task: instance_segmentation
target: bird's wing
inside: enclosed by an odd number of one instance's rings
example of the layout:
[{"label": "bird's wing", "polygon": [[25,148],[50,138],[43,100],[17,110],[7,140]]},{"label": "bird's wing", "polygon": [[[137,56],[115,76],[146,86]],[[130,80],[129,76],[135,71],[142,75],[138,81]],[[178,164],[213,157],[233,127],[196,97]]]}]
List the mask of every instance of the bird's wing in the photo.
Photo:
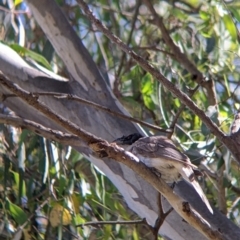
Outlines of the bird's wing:
[{"label": "bird's wing", "polygon": [[183,178],[191,185],[192,185],[207,207],[212,214],[213,214],[213,210],[210,204],[201,187],[197,181],[195,179],[193,171],[190,167],[186,166],[182,166],[182,168],[178,169]]},{"label": "bird's wing", "polygon": [[[131,147],[131,152],[136,155],[140,155],[146,158],[151,158],[155,159],[160,158],[172,163],[178,170],[181,175],[188,183],[192,185],[205,204],[208,208],[211,213],[214,213],[199,183],[195,179],[195,175],[193,169],[198,167],[192,164],[187,156],[179,151],[171,140],[161,136],[157,136],[155,137],[145,137],[140,139],[134,143]],[[182,164],[176,164],[176,162],[180,163]]]},{"label": "bird's wing", "polygon": [[173,143],[173,142],[165,137],[160,136],[157,136],[153,137],[146,137],[142,138],[137,141],[131,146],[131,150],[133,154],[138,155],[138,154],[146,158],[160,158],[165,159],[174,163],[178,162],[192,167],[197,168],[198,167],[193,164],[192,164],[187,156],[179,151]]}]

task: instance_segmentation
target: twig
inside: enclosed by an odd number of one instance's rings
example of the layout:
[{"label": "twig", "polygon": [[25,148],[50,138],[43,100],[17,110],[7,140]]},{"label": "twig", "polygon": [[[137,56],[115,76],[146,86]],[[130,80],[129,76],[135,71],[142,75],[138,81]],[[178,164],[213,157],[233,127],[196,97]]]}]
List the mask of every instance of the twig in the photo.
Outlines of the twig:
[{"label": "twig", "polygon": [[5,12],[11,13],[16,15],[25,14],[29,14],[30,13],[29,10],[15,10],[6,8],[2,6],[0,6],[0,10],[4,11]]},{"label": "twig", "polygon": [[[216,186],[215,182],[218,182],[219,180],[217,174],[214,172],[207,166],[201,162],[199,168],[201,170],[206,174],[209,179],[210,177],[210,180],[216,189],[219,191],[217,186]],[[230,179],[226,178],[226,179],[223,180],[226,181],[227,181],[227,188],[231,190],[237,194],[239,197],[240,195],[240,188],[235,186],[232,184]],[[213,182],[212,179],[216,181]]]},{"label": "twig", "polygon": [[[37,97],[40,96],[51,96],[56,98],[63,99],[73,100],[84,104],[92,107],[96,109],[99,109],[112,115],[130,121],[141,124],[142,125],[158,131],[161,132],[167,133],[171,133],[171,131],[170,129],[166,129],[166,130],[154,125],[137,119],[129,116],[123,115],[122,113],[114,111],[106,107],[102,106],[98,104],[79,97],[75,95],[59,93],[55,92],[31,92],[31,94]],[[1,97],[2,101],[3,100],[9,97],[18,97],[14,94],[2,94]]]},{"label": "twig", "polygon": [[199,166],[200,171],[201,170],[206,174],[208,174],[206,175],[212,178],[212,179],[217,180],[217,174],[213,171],[205,164],[202,163],[202,160]]},{"label": "twig", "polygon": [[[118,88],[119,86],[119,80],[123,65],[124,61],[126,57],[126,53],[124,51],[121,57],[118,69],[115,73],[115,76],[116,78],[114,82],[114,86],[113,91],[114,93],[117,97],[121,95],[119,92]],[[131,25],[131,29],[130,33],[128,37],[127,44],[128,45],[130,44],[133,32],[135,28],[135,24],[137,19],[137,17],[139,13],[139,9],[141,4],[141,0],[138,0],[136,3],[136,8],[133,16]]]},{"label": "twig", "polygon": [[8,80],[3,74],[0,74],[0,84],[18,96],[23,100],[55,122],[59,125],[63,127],[67,130],[73,133],[82,138],[82,140],[88,144],[89,148],[94,152],[99,155],[99,157],[105,156],[123,164],[127,166],[138,174],[155,188],[159,192],[165,197],[172,206],[185,220],[199,231],[205,236],[209,239],[214,239],[219,240],[223,239],[222,234],[217,230],[212,229],[209,223],[205,220],[193,209],[190,206],[187,202],[185,202],[173,192],[171,188],[160,178],[153,174],[151,170],[135,156],[114,144],[110,144],[106,141],[80,128],[75,124],[60,116],[55,113],[44,104],[39,101],[37,97],[26,91],[21,88],[17,85]]},{"label": "twig", "polygon": [[99,8],[109,11],[120,14],[124,16],[126,16],[130,18],[134,17],[133,16],[133,14],[126,11],[123,11],[121,8],[121,11],[115,9],[110,6],[105,5],[101,4],[103,3],[99,4],[96,2],[92,2],[91,5],[97,8]]},{"label": "twig", "polygon": [[228,188],[232,190],[234,192],[240,196],[240,188],[235,186],[232,184],[231,183],[229,180],[229,187]]},{"label": "twig", "polygon": [[218,193],[217,196],[217,200],[218,206],[220,211],[225,215],[227,214],[227,207],[226,194],[226,190],[224,184],[223,185],[224,179],[224,175],[225,165],[223,165],[218,169],[217,174],[218,177],[216,182],[217,186]]},{"label": "twig", "polygon": [[164,213],[162,205],[162,197],[160,193],[158,195],[158,218],[156,219],[154,227],[152,227],[152,231],[154,236],[156,240],[158,239],[158,233],[160,228],[164,222],[167,216],[171,213],[173,209],[172,207],[165,213]]},{"label": "twig", "polygon": [[145,218],[141,220],[124,221],[104,221],[92,222],[88,222],[74,226],[77,227],[81,227],[81,228],[86,226],[90,226],[97,227],[104,225],[114,225],[118,224],[123,225],[140,224],[144,224],[148,225],[148,224]]},{"label": "twig", "polygon": [[163,50],[156,46],[157,45],[151,45],[153,46],[149,45],[151,46],[134,46],[133,49],[142,50],[150,50],[160,52],[171,57],[171,58],[175,59],[175,58],[174,54],[173,54],[168,51]]},{"label": "twig", "polygon": [[48,197],[43,203],[39,205],[37,209],[36,209],[34,213],[33,213],[28,217],[27,221],[20,226],[18,228],[16,231],[17,232],[20,230],[24,229],[24,228],[28,223],[31,219],[32,218],[35,216],[36,212],[40,210],[48,203],[50,199]]},{"label": "twig", "polygon": [[233,202],[229,211],[227,215],[228,218],[231,218],[231,214],[233,214],[234,209],[238,206],[240,201],[240,197],[236,198],[234,202]]},{"label": "twig", "polygon": [[[177,122],[179,117],[186,106],[185,104],[181,104],[179,108],[177,113],[176,113],[172,122],[170,126],[170,129],[174,129],[175,126]],[[200,86],[198,86],[194,88],[189,96],[191,99],[193,96],[196,92],[199,87]]]},{"label": "twig", "polygon": [[[135,25],[139,11],[139,9],[141,5],[141,0],[137,0],[136,4],[136,8],[132,19],[131,29],[130,33],[128,37],[127,44],[128,45],[130,44],[133,32],[135,28]],[[116,74],[117,76],[118,77],[119,77],[122,69],[123,65],[126,55],[125,51],[124,53],[123,51],[122,58],[121,56],[119,67]]]}]

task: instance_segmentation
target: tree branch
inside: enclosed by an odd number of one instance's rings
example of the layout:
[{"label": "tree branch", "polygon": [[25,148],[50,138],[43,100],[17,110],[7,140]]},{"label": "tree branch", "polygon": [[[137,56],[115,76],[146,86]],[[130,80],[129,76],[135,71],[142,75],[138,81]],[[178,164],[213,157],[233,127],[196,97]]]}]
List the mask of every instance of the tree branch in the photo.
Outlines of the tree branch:
[{"label": "tree branch", "polygon": [[16,116],[12,116],[1,114],[0,115],[0,123],[2,123],[10,125],[16,127],[20,127],[28,129],[35,133],[53,141],[60,142],[63,144],[68,145],[75,146],[83,146],[84,144],[81,139],[77,136],[72,134],[65,133],[42,126],[42,125],[26,119],[21,118]]},{"label": "tree branch", "polygon": [[49,109],[45,104],[41,103],[37,97],[26,91],[22,89],[17,85],[8,80],[2,73],[0,76],[0,84],[15,94],[27,103],[48,117],[67,130],[80,137],[90,147],[92,151],[102,157],[106,156],[119,162],[124,164],[134,171],[140,176],[148,182],[159,192],[165,197],[172,206],[179,214],[182,217],[191,225],[209,239],[224,239],[222,234],[217,230],[213,230],[210,224],[199,215],[190,205],[175,194],[172,190],[163,180],[158,178],[149,168],[137,159],[137,157],[114,144],[110,144],[106,141],[80,128],[75,124],[59,116]]},{"label": "tree branch", "polygon": [[[156,130],[160,132],[168,133],[172,133],[172,130],[170,129],[166,129],[166,130],[154,125],[137,119],[129,116],[123,115],[122,113],[114,111],[108,108],[93,102],[79,97],[75,95],[59,93],[55,92],[31,92],[31,94],[37,97],[40,96],[50,96],[54,97],[58,99],[64,99],[73,100],[84,104],[92,107],[96,109],[99,109],[111,115],[119,117],[119,118],[138,123],[149,128]],[[12,94],[2,94],[1,97],[2,100],[4,100],[9,97],[16,97],[16,95]]]}]

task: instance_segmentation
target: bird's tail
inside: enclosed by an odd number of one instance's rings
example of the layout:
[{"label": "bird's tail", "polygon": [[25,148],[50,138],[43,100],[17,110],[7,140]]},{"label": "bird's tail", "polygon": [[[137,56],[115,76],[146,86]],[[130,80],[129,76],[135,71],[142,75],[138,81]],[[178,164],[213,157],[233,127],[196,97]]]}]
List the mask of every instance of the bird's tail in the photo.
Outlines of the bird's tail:
[{"label": "bird's tail", "polygon": [[198,182],[195,179],[194,174],[192,169],[188,167],[182,167],[181,172],[182,177],[189,183],[193,186],[196,191],[211,213],[213,214],[213,210],[207,198]]},{"label": "bird's tail", "polygon": [[213,214],[213,210],[212,207],[211,207],[209,202],[201,187],[197,181],[195,180],[194,179],[191,183],[189,180],[189,182],[194,188],[197,192],[201,198],[202,200],[205,204],[211,213]]}]

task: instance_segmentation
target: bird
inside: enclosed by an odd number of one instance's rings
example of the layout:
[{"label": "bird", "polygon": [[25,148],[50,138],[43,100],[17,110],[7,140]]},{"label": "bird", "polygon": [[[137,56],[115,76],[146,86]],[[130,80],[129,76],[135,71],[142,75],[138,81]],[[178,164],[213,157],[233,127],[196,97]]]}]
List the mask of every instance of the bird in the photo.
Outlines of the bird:
[{"label": "bird", "polygon": [[197,166],[193,165],[190,160],[185,154],[178,150],[174,143],[171,140],[164,136],[155,136],[145,137],[138,133],[134,133],[127,136],[123,136],[114,140],[114,143],[135,155],[142,162],[148,167],[153,169],[157,171],[162,179],[167,183],[175,183],[183,179],[189,183],[196,191],[211,213],[213,214],[213,210],[210,204],[201,187],[197,181],[195,177],[203,174],[199,171]]}]

